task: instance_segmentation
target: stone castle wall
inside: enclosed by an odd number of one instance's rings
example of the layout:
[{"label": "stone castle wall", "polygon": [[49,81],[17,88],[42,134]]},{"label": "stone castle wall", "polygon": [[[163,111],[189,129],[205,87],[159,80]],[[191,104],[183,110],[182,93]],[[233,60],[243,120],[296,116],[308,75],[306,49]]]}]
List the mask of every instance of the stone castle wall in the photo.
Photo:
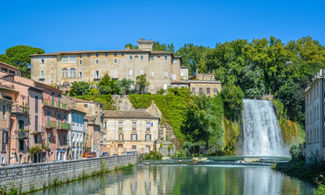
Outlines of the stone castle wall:
[{"label": "stone castle wall", "polygon": [[17,188],[23,192],[27,192],[36,189],[41,189],[54,183],[54,181],[59,182],[57,181],[65,182],[65,181],[80,177],[84,175],[89,175],[96,171],[100,171],[105,164],[106,170],[114,170],[116,166],[121,167],[126,166],[130,163],[134,164],[137,162],[138,156],[134,155],[129,155],[127,156],[119,156],[98,158],[94,158],[78,160],[58,162],[37,164],[30,164],[15,166],[0,167],[0,189],[6,186],[8,190],[8,188]]}]

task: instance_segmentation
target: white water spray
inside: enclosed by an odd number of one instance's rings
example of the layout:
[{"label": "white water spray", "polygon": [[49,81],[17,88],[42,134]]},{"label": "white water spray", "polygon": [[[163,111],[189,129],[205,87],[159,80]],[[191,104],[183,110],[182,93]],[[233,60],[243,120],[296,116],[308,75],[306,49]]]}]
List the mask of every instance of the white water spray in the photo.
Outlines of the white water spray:
[{"label": "white water spray", "polygon": [[252,156],[290,156],[288,148],[285,145],[282,137],[282,133],[271,101],[259,100],[252,100],[244,99],[244,108],[242,116],[243,122],[243,155]]}]

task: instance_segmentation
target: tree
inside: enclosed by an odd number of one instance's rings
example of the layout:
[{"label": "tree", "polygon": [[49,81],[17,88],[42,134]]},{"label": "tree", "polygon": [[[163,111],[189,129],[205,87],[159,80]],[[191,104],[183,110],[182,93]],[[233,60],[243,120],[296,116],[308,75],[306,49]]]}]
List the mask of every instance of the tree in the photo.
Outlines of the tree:
[{"label": "tree", "polygon": [[149,86],[149,82],[147,82],[146,78],[146,74],[141,74],[143,75],[138,75],[136,78],[136,90],[139,91],[137,92],[142,94],[145,93],[148,86]]},{"label": "tree", "polygon": [[226,117],[233,120],[236,119],[238,119],[243,108],[243,102],[244,94],[240,87],[237,86],[233,84],[227,84],[222,87],[222,89],[221,94],[224,106],[224,112]]},{"label": "tree", "polygon": [[123,95],[125,95],[129,93],[132,85],[133,85],[134,81],[131,81],[133,80],[122,78],[124,79],[115,82],[114,85],[116,89],[118,94]]},{"label": "tree", "polygon": [[73,81],[71,86],[70,89],[69,93],[70,95],[71,96],[86,95],[90,93],[90,87],[89,83],[82,81],[81,82]]},{"label": "tree", "polygon": [[166,51],[174,53],[175,52],[175,48],[173,44],[170,44],[166,45],[165,43],[161,43],[158,41],[153,43],[155,44],[154,45],[153,50],[156,51]]},{"label": "tree", "polygon": [[109,74],[105,74],[101,80],[100,80],[98,84],[98,88],[100,92],[102,95],[116,93],[115,80],[111,80],[111,78],[107,75]]},{"label": "tree", "polygon": [[133,45],[130,43],[126,44],[124,47],[126,50],[127,48],[132,49],[138,49],[138,46],[134,45]]},{"label": "tree", "polygon": [[187,148],[187,150],[197,153],[214,154],[218,151],[222,151],[224,145],[223,130],[222,121],[223,111],[222,104],[222,100],[220,95],[216,96],[214,99],[210,97],[203,94],[198,95],[200,96],[192,96],[188,106],[187,114],[187,118],[186,125],[184,130],[187,135],[187,139],[188,143],[186,145],[192,149]]},{"label": "tree", "polygon": [[182,65],[184,66],[188,66],[190,69],[190,74],[192,74],[195,72],[199,65],[200,61],[201,60],[203,56],[205,51],[207,48],[203,46],[196,46],[192,44],[185,44],[185,45],[178,50],[177,49],[176,55],[182,56]]},{"label": "tree", "polygon": [[22,74],[22,76],[30,78],[30,70],[29,66],[31,62],[30,54],[42,54],[45,52],[42,49],[28,46],[23,45],[19,45],[17,46],[16,46],[6,49],[5,56],[2,56],[1,59],[8,63],[17,67],[18,67]]}]

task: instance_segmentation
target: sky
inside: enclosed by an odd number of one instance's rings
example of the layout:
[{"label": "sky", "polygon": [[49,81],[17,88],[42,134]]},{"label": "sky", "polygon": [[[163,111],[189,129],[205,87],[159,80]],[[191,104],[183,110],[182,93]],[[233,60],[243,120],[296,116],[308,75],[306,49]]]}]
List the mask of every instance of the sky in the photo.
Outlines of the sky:
[{"label": "sky", "polygon": [[105,50],[124,49],[124,45],[128,43],[136,44],[137,40],[141,38],[149,39],[169,44],[173,43],[177,49],[187,43],[212,47],[219,43],[239,39],[267,38],[273,36],[287,42],[291,40],[296,40],[302,37],[310,36],[325,46],[325,0],[254,0],[244,0],[240,1],[230,0],[171,1],[172,0],[158,1],[153,0],[147,1],[133,1],[125,0],[121,1],[99,0],[54,1],[36,0],[7,0],[0,3],[0,54],[4,53],[7,48],[18,45],[27,45],[44,49],[46,53],[60,51],[97,50]]}]

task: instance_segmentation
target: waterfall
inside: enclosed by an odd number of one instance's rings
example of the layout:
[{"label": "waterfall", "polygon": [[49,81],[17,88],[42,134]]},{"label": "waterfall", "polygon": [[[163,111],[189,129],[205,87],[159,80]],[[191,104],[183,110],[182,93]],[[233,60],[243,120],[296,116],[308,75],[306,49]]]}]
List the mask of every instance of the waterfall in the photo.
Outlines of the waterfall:
[{"label": "waterfall", "polygon": [[271,101],[259,100],[252,100],[244,99],[244,109],[242,114],[243,124],[243,155],[252,156],[289,156],[289,150],[285,145],[282,137],[282,133]]}]

